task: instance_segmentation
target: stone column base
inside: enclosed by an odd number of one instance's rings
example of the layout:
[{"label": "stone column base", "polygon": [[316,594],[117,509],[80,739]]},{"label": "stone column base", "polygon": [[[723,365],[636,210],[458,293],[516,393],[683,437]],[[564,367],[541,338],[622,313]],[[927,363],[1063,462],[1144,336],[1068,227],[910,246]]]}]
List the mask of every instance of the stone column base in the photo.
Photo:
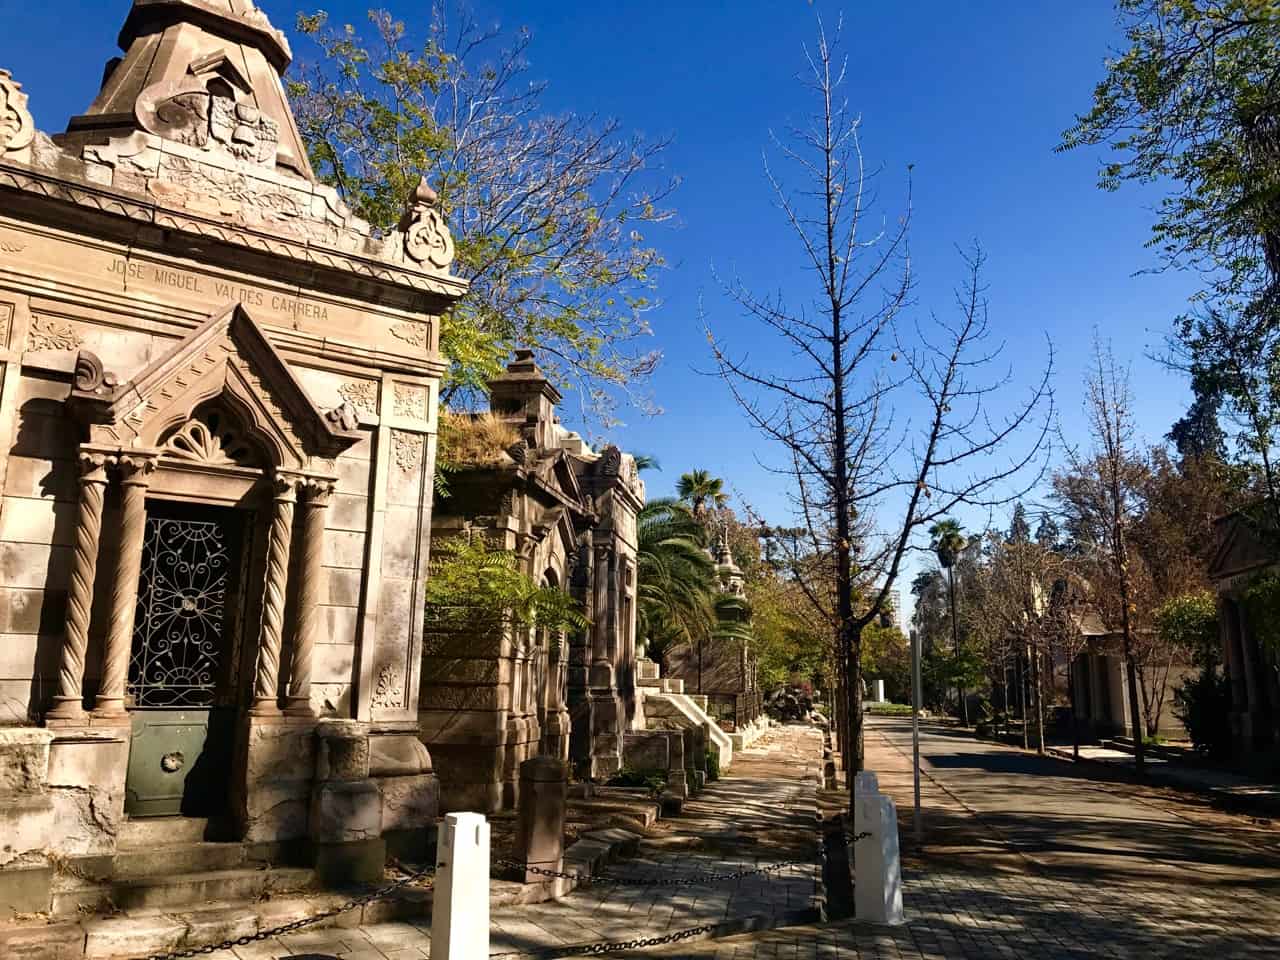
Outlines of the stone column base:
[{"label": "stone column base", "polygon": [[340,887],[358,883],[379,883],[384,879],[387,854],[387,843],[382,837],[376,839],[332,844],[315,843],[315,871],[322,884],[332,887]]}]

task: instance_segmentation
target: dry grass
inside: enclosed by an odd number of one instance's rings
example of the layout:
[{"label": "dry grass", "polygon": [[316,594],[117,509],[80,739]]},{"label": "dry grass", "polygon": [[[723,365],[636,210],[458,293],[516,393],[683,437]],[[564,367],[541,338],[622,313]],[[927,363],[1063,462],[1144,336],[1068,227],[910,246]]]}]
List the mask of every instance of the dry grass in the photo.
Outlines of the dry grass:
[{"label": "dry grass", "polygon": [[459,465],[485,466],[498,464],[506,460],[506,451],[520,440],[520,435],[514,426],[491,413],[474,415],[442,412],[440,434],[441,456],[446,462]]}]

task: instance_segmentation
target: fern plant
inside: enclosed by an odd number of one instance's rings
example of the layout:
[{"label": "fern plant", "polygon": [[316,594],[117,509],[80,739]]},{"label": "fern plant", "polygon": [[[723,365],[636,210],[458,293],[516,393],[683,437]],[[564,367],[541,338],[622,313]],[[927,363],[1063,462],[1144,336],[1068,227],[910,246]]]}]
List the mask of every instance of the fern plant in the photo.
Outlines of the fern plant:
[{"label": "fern plant", "polygon": [[436,630],[479,628],[501,623],[546,630],[553,638],[565,631],[583,630],[590,624],[579,604],[566,592],[558,588],[538,584],[520,568],[520,559],[511,551],[496,549],[482,536],[449,539],[437,544],[426,589],[428,619]]}]

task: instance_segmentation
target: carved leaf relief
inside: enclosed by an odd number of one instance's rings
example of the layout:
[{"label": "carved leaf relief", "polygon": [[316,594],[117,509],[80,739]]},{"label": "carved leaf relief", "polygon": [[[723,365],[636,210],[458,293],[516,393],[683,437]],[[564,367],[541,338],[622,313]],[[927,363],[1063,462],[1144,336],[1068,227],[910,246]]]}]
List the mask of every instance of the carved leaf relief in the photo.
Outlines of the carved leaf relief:
[{"label": "carved leaf relief", "polygon": [[427,410],[426,405],[427,393],[425,388],[404,384],[395,384],[394,389],[394,411],[396,416],[423,420],[427,419]]},{"label": "carved leaf relief", "polygon": [[166,455],[192,462],[215,465],[256,466],[258,458],[251,444],[246,441],[238,424],[221,410],[214,408],[191,419],[174,433],[164,447]]},{"label": "carved leaf relief", "polygon": [[344,383],[339,387],[338,394],[347,402],[353,406],[374,415],[378,413],[377,386],[373,381],[349,381]]},{"label": "carved leaf relief", "polygon": [[28,336],[28,349],[32,351],[54,350],[61,351],[70,351],[77,350],[83,345],[84,340],[70,323],[37,316],[33,317]]},{"label": "carved leaf relief", "polygon": [[426,347],[429,328],[426,324],[416,323],[401,323],[390,328],[391,335],[414,347]]},{"label": "carved leaf relief", "polygon": [[371,701],[373,707],[386,709],[401,706],[403,698],[403,685],[399,669],[391,664],[385,664],[379,674]]},{"label": "carved leaf relief", "polygon": [[0,154],[8,152],[15,153],[30,146],[34,138],[35,128],[32,116],[27,108],[28,96],[22,92],[20,84],[13,80],[10,71],[0,69]]},{"label": "carved leaf relief", "polygon": [[394,458],[399,468],[407,472],[411,472],[419,466],[423,453],[423,437],[418,434],[397,431],[392,433]]},{"label": "carved leaf relief", "polygon": [[433,207],[419,206],[415,210],[405,235],[405,250],[413,260],[440,269],[447,269],[455,258],[455,243],[440,211]]}]

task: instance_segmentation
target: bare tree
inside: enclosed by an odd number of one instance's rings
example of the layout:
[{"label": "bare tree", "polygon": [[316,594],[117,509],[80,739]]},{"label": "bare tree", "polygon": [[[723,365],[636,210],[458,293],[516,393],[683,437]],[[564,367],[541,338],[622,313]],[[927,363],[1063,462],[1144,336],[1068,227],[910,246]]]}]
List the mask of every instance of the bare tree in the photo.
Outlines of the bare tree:
[{"label": "bare tree", "polygon": [[[969,274],[957,297],[957,317],[904,323],[912,279],[907,242],[911,208],[890,223],[873,215],[871,181],[859,140],[860,122],[843,99],[848,63],[838,51],[840,28],[830,37],[819,20],[816,46],[806,50],[808,69],[802,82],[816,105],[808,123],[772,140],[773,148],[801,178],[799,189],[790,189],[765,155],[765,172],[776,203],[795,238],[802,265],[812,278],[812,296],[796,306],[779,295],[757,295],[738,279],[723,283],[729,298],[796,357],[794,368],[758,364],[706,329],[719,373],[752,426],[783,449],[794,507],[805,535],[795,574],[810,601],[831,623],[844,705],[841,749],[862,770],[862,684],[860,664],[862,630],[879,616],[911,550],[927,549],[920,534],[943,516],[966,504],[988,506],[1015,498],[1040,476],[1052,405],[1048,382],[1050,362],[1021,401],[993,410],[992,393],[1011,384],[1013,373],[982,379],[1002,350],[991,339],[981,275],[983,256],[977,249],[965,259]],[[920,416],[894,415],[898,402],[924,407]]]},{"label": "bare tree", "polygon": [[[1070,578],[1068,561],[1062,554],[1048,546],[1032,540],[1007,540],[997,534],[988,533],[988,562],[981,567],[983,608],[980,615],[1004,642],[1000,645],[1018,649],[1026,659],[1031,679],[1032,706],[1037,720],[1036,751],[1045,753],[1045,715],[1046,679],[1052,681],[1053,665],[1060,654],[1072,657],[1067,620],[1068,610],[1064,599]],[[1026,716],[1023,720],[1024,746],[1028,746]]]},{"label": "bare tree", "polygon": [[1144,770],[1145,754],[1134,628],[1135,584],[1129,556],[1128,529],[1137,508],[1144,463],[1133,456],[1134,446],[1131,391],[1127,371],[1118,365],[1109,345],[1104,347],[1095,332],[1094,367],[1088,379],[1085,409],[1091,431],[1092,449],[1086,456],[1068,446],[1069,472],[1055,477],[1055,493],[1069,515],[1069,522],[1080,545],[1091,551],[1111,575],[1116,611],[1111,620],[1119,623],[1126,668],[1130,718],[1135,744],[1136,770]]}]

